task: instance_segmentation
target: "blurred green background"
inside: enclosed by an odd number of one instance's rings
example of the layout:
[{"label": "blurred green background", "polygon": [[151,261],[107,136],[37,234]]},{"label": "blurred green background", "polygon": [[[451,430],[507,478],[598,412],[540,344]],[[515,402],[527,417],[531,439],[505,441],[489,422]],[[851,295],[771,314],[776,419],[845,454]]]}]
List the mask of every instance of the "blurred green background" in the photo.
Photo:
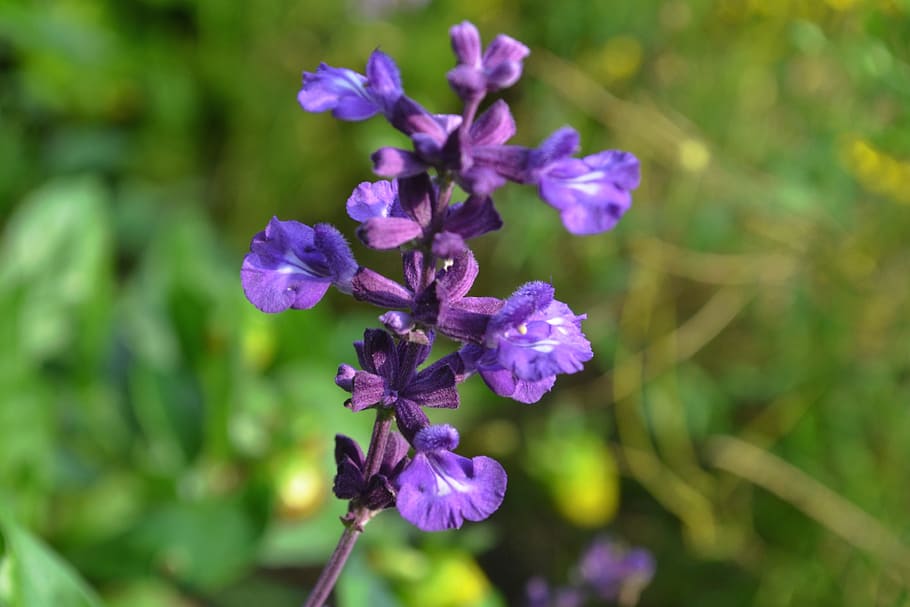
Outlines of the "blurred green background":
[{"label": "blurred green background", "polygon": [[[274,215],[307,223],[330,220],[352,234],[343,203],[356,184],[370,178],[369,152],[403,140],[379,119],[353,125],[301,111],[295,99],[301,73],[323,62],[359,70],[376,46],[397,58],[409,94],[436,112],[459,110],[444,76],[453,63],[446,30],[465,18],[477,23],[486,41],[503,31],[532,47],[522,82],[506,94],[520,128],[514,142],[531,146],[565,123],[580,129],[585,153],[618,146],[642,158],[643,180],[632,209],[612,234],[570,238],[531,189],[509,186],[496,197],[507,227],[477,242],[482,271],[473,293],[504,297],[525,280],[552,279],[560,298],[582,313],[597,356],[582,374],[562,378],[541,404],[525,406],[493,396],[476,378],[464,386],[461,410],[431,414],[462,429],[462,454],[495,456],[511,475],[505,504],[489,521],[456,532],[420,534],[389,512],[370,523],[339,586],[337,606],[520,606],[525,582],[535,574],[561,585],[589,540],[603,531],[654,551],[659,568],[640,605],[910,606],[910,68],[909,0],[438,1],[0,0],[0,568],[0,605],[7,607],[293,606],[300,604],[339,534],[344,505],[330,495],[334,433],[368,439],[372,416],[350,414],[332,381],[337,363],[355,361],[351,344],[380,312],[333,292],[314,310],[267,316],[242,298],[238,270],[250,238]],[[354,246],[358,260],[396,276],[397,260]]]}]

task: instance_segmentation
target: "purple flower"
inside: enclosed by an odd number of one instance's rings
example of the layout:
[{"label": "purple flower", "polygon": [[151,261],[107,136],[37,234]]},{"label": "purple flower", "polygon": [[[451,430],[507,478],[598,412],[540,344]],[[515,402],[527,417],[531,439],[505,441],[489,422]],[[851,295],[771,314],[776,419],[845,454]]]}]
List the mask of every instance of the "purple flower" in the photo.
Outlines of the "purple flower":
[{"label": "purple flower", "polygon": [[590,343],[581,331],[581,321],[587,316],[574,314],[567,305],[554,299],[553,286],[542,282],[532,282],[521,286],[487,322],[482,346],[467,345],[459,352],[467,368],[477,371],[495,393],[526,403],[536,402],[552,387],[557,374],[578,372],[593,355]]},{"label": "purple flower", "polygon": [[579,235],[597,234],[612,229],[631,204],[631,191],[639,186],[640,170],[638,159],[628,152],[608,150],[579,159],[573,157],[579,148],[579,135],[573,129],[565,127],[556,131],[535,150],[518,146],[496,145],[475,146],[472,153],[473,171],[493,172],[502,178],[521,183],[537,185],[539,194],[546,203],[560,211],[562,221],[568,232]]},{"label": "purple flower", "polygon": [[480,36],[476,26],[466,21],[451,28],[450,33],[452,47],[459,64],[448,73],[448,79],[452,87],[461,98],[467,100],[476,100],[482,98],[486,93],[509,87],[520,78],[522,71],[522,61],[531,52],[525,45],[506,35],[497,36],[482,55]]},{"label": "purple flower", "polygon": [[484,520],[497,510],[503,501],[507,482],[507,476],[501,465],[491,458],[480,456],[469,459],[451,452],[458,444],[459,437],[455,428],[447,425],[425,427],[417,432],[412,442],[416,452],[411,462],[397,477],[398,496],[396,504],[401,516],[425,532],[460,528],[464,520],[475,521]]},{"label": "purple flower", "polygon": [[650,552],[642,548],[627,549],[607,538],[598,538],[584,554],[579,564],[579,572],[582,581],[593,590],[598,598],[611,601],[621,597],[629,597],[634,600],[622,602],[633,604],[639,593],[651,580],[655,571],[655,562]]},{"label": "purple flower", "polygon": [[640,179],[639,162],[631,153],[615,150],[608,150],[579,159],[569,158],[553,162],[539,170],[538,187],[541,198],[551,206],[559,210],[563,224],[569,232],[578,235],[596,234],[612,229],[631,205],[631,191],[639,186]]},{"label": "purple flower", "polygon": [[313,227],[294,221],[282,221],[273,217],[265,229],[253,237],[249,253],[245,256],[241,270],[242,287],[247,298],[260,310],[270,313],[280,312],[289,308],[306,309],[313,307],[324,295],[330,285],[334,284],[341,292],[350,293],[357,265],[345,238],[330,224],[317,224]]},{"label": "purple flower", "polygon": [[459,402],[453,369],[444,364],[432,365],[418,372],[417,367],[425,361],[430,352],[432,344],[432,333],[426,345],[402,340],[396,345],[391,335],[384,330],[369,329],[364,332],[364,340],[354,344],[362,370],[357,372],[347,364],[340,365],[335,384],[353,394],[346,404],[354,411],[376,406],[397,408],[401,405],[456,408]]},{"label": "purple flower", "polygon": [[354,121],[365,120],[380,112],[389,115],[394,105],[403,95],[399,71],[393,60],[377,49],[371,55],[367,65],[367,77],[349,69],[332,67],[322,63],[314,73],[303,72],[303,85],[298,95],[298,101],[305,110],[312,112],[321,112],[331,110],[334,116],[341,120]]},{"label": "purple flower", "polygon": [[359,445],[351,438],[338,434],[335,438],[335,456],[337,471],[333,486],[333,492],[339,499],[356,500],[371,510],[378,510],[394,506],[396,491],[392,481],[410,461],[407,455],[409,448],[408,442],[399,433],[390,433],[378,472],[369,479],[365,477],[365,457]]}]

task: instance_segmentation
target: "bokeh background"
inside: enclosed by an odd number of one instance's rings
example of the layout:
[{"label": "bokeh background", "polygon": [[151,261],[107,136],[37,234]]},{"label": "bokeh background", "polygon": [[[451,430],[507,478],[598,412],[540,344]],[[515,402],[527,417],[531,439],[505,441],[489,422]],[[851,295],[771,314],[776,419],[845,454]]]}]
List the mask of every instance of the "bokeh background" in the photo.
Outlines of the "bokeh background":
[{"label": "bokeh background", "polygon": [[[488,40],[504,31],[532,47],[522,82],[506,94],[520,128],[514,142],[533,146],[564,123],[580,129],[585,154],[618,146],[642,158],[643,180],[632,209],[612,234],[571,238],[532,190],[510,185],[496,198],[507,227],[477,242],[481,274],[473,292],[504,297],[528,279],[552,280],[561,299],[589,316],[584,326],[597,355],[582,374],[562,378],[542,403],[527,407],[492,395],[476,378],[465,385],[461,410],[432,414],[461,428],[463,454],[495,456],[511,474],[506,503],[489,521],[454,532],[422,535],[389,512],[370,523],[338,587],[337,606],[521,606],[525,584],[533,575],[564,585],[588,542],[603,533],[654,552],[658,572],[639,605],[894,606],[910,604],[910,91],[910,3],[906,0],[631,0],[625,1],[551,0],[256,0],[1,0],[0,26],[0,604],[10,607],[286,607],[300,604],[340,533],[344,504],[331,497],[332,441],[336,431],[367,440],[373,416],[350,414],[332,381],[337,363],[354,361],[351,342],[376,323],[378,311],[333,292],[314,310],[270,316],[257,312],[241,295],[238,270],[250,238],[273,216],[305,222],[332,221],[351,234],[343,203],[357,182],[371,178],[369,152],[402,139],[379,119],[353,125],[301,111],[295,99],[302,71],[326,63],[359,69],[376,46],[397,58],[410,95],[438,113],[459,110],[444,74],[453,65],[447,27],[468,18]],[[395,275],[397,261],[354,245],[358,259]]]}]

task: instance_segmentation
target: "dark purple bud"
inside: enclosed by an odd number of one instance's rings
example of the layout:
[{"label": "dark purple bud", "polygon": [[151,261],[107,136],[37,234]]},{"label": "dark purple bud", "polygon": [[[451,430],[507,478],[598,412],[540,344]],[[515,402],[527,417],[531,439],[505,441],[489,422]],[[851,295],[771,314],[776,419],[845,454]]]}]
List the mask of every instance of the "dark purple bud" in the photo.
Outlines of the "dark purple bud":
[{"label": "dark purple bud", "polygon": [[354,276],[352,282],[352,293],[355,299],[368,302],[383,308],[408,308],[412,298],[412,293],[400,284],[370,269],[361,267]]},{"label": "dark purple bud", "polygon": [[353,367],[347,364],[340,364],[335,379],[336,385],[346,391],[350,393],[353,389],[353,381],[356,371]]},{"label": "dark purple bud", "polygon": [[461,23],[450,28],[450,37],[453,50],[459,64],[475,67],[479,67],[481,62],[481,40],[479,32],[473,24],[467,21]]}]

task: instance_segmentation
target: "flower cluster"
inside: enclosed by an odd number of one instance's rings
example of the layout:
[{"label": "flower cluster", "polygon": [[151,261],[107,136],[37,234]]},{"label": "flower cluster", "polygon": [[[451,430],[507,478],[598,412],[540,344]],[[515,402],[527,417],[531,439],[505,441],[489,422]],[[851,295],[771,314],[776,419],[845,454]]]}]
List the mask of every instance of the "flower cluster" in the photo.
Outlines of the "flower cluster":
[{"label": "flower cluster", "polygon": [[552,588],[541,578],[533,578],[526,586],[526,607],[581,607],[594,601],[598,604],[616,604],[628,606],[637,604],[640,592],[649,584],[655,573],[655,561],[650,552],[642,548],[629,548],[603,535],[595,539],[588,547],[573,571],[572,582],[567,586]]},{"label": "flower cluster", "polygon": [[[557,375],[579,372],[594,353],[580,326],[584,318],[556,299],[552,285],[533,281],[517,288],[507,300],[468,294],[480,269],[467,241],[503,227],[491,195],[508,181],[534,185],[543,201],[558,210],[568,232],[593,235],[612,228],[629,206],[639,179],[638,161],[629,153],[612,150],[578,158],[579,135],[568,127],[558,130],[535,149],[506,143],[517,131],[508,104],[498,99],[477,115],[487,95],[511,86],[520,78],[528,47],[502,34],[483,49],[477,28],[466,21],[450,29],[456,64],[446,78],[464,105],[460,115],[432,114],[405,94],[398,68],[390,57],[376,49],[369,58],[364,74],[323,64],[304,75],[298,101],[309,112],[330,111],[339,120],[358,121],[380,115],[410,139],[411,149],[384,147],[372,154],[373,171],[388,180],[360,183],[347,200],[347,213],[358,225],[355,235],[368,248],[400,251],[404,278],[398,281],[358,264],[340,231],[328,224],[307,225],[275,218],[253,240],[240,272],[245,295],[257,308],[269,313],[313,307],[333,284],[340,291],[386,310],[379,318],[383,328],[369,328],[354,346],[360,368],[342,363],[334,381],[351,395],[345,404],[353,411],[376,409],[377,422],[367,455],[351,438],[337,436],[335,494],[350,501],[349,520],[395,505],[404,518],[425,531],[458,528],[466,520],[484,520],[501,505],[507,477],[501,465],[488,457],[467,458],[455,453],[460,435],[452,426],[431,424],[424,409],[459,407],[457,385],[476,373],[496,394],[525,403],[536,403],[554,384]],[[461,344],[459,350],[426,366],[436,336],[443,335]],[[452,201],[456,184],[465,194],[464,201]],[[394,418],[399,432],[390,434],[390,420]]]}]

